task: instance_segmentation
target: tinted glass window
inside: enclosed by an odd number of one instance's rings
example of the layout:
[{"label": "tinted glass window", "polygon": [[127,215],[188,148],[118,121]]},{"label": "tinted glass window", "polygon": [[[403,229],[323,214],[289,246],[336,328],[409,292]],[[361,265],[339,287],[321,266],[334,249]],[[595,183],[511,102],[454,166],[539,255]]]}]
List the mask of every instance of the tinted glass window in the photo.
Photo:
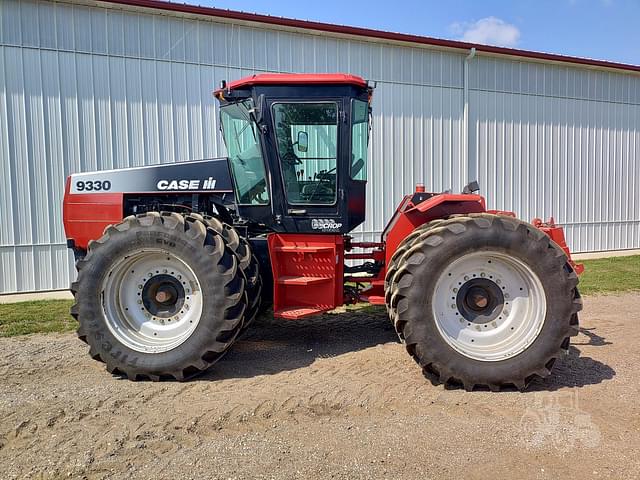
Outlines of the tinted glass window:
[{"label": "tinted glass window", "polygon": [[369,124],[369,106],[367,102],[356,100],[352,100],[352,153],[350,174],[352,179],[359,180],[367,180],[367,158],[368,146]]},{"label": "tinted glass window", "polygon": [[233,175],[238,203],[242,204],[257,205],[269,203],[269,195],[266,186],[266,179],[265,168],[256,130],[255,124],[248,113],[252,107],[252,102],[249,100],[242,102],[221,107],[221,117],[224,139]]},{"label": "tinted glass window", "polygon": [[337,104],[332,103],[277,103],[273,105],[273,113],[278,150],[287,199],[290,204],[335,204],[337,179],[336,173],[337,157],[337,121],[338,113]]}]

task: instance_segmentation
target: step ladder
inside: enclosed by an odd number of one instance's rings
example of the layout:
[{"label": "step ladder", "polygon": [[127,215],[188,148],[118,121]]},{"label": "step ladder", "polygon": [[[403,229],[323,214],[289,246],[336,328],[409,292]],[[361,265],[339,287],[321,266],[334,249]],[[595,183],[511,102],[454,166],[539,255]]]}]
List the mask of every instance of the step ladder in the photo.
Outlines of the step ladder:
[{"label": "step ladder", "polygon": [[274,316],[287,319],[297,319],[331,310],[343,304],[343,288],[344,262],[343,239],[342,235],[305,234],[269,234],[268,241],[274,284]]}]

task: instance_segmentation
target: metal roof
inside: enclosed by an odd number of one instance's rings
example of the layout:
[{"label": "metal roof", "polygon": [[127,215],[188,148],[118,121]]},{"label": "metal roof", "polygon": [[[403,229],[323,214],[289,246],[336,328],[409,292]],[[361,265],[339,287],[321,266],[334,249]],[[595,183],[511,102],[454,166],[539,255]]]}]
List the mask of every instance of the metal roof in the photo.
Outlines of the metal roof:
[{"label": "metal roof", "polygon": [[338,34],[372,38],[392,41],[413,43],[449,49],[468,50],[475,48],[477,52],[526,58],[544,61],[559,62],[585,66],[596,67],[636,72],[640,72],[640,65],[636,65],[556,54],[501,47],[401,33],[391,32],[367,28],[349,26],[281,17],[194,5],[176,3],[158,0],[105,0],[104,3],[118,4],[214,17],[249,22]]}]

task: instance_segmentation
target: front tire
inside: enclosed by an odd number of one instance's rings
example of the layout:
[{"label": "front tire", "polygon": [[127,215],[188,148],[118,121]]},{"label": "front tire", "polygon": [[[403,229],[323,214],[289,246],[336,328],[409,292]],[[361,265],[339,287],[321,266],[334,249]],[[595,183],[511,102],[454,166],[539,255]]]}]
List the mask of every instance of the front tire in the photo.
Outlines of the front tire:
[{"label": "front tire", "polygon": [[509,385],[523,390],[533,378],[548,376],[556,359],[569,345],[569,336],[577,334],[577,313],[582,306],[577,289],[578,278],[570,266],[563,251],[542,232],[527,223],[505,216],[480,214],[448,219],[417,238],[398,261],[397,270],[390,282],[390,307],[398,334],[405,339],[407,350],[435,383],[462,384],[468,391],[480,386],[496,390]]},{"label": "front tire", "polygon": [[202,221],[208,227],[213,229],[224,238],[228,246],[236,257],[245,279],[245,289],[247,296],[247,304],[241,333],[245,332],[253,322],[260,311],[262,302],[262,290],[263,284],[258,261],[253,252],[250,244],[247,239],[239,235],[233,226],[223,222],[218,218],[206,215],[202,216],[194,213],[187,214],[187,219],[192,218]]},{"label": "front tire", "polygon": [[221,235],[198,219],[169,212],[150,212],[142,215],[126,217],[121,223],[107,228],[99,240],[91,242],[86,257],[78,262],[78,280],[71,286],[76,302],[72,308],[72,314],[79,322],[78,336],[89,344],[92,358],[105,362],[109,372],[126,375],[130,380],[172,378],[184,381],[208,368],[228,350],[240,331],[246,306],[245,281],[236,258]]}]

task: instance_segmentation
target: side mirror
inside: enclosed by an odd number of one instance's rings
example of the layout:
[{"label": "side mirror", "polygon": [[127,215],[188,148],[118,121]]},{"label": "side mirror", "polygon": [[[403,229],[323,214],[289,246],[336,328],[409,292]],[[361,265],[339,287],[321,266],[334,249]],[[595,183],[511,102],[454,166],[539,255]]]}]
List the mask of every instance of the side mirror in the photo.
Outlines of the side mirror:
[{"label": "side mirror", "polygon": [[303,131],[299,131],[297,137],[297,143],[296,141],[298,151],[301,152],[307,152],[308,150],[308,136],[307,132]]}]

